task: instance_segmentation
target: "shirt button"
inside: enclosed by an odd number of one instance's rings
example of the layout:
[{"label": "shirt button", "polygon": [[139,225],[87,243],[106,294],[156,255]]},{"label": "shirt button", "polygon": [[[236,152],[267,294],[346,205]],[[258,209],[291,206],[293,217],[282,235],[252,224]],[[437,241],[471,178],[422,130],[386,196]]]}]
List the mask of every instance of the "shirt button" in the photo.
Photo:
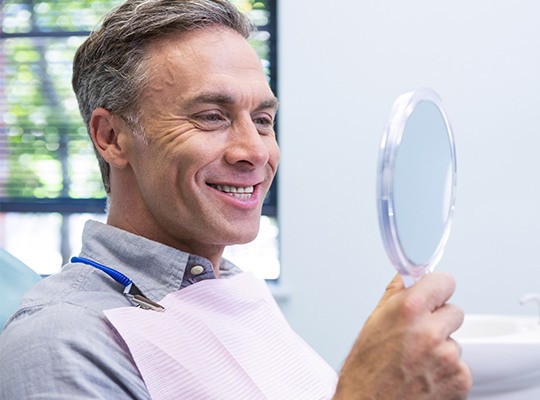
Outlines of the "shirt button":
[{"label": "shirt button", "polygon": [[192,275],[198,275],[204,272],[204,267],[200,265],[196,265],[191,268],[190,271]]}]

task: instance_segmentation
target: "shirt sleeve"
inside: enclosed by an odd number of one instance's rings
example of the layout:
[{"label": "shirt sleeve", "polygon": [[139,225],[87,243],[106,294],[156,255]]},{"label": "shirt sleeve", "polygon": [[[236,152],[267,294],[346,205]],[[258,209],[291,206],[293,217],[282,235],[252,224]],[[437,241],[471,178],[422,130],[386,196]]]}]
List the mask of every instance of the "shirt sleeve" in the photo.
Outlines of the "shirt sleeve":
[{"label": "shirt sleeve", "polygon": [[116,332],[109,324],[102,313],[68,303],[59,303],[52,305],[20,310],[6,327],[0,336],[0,399],[9,399],[150,399],[147,389],[126,345]]}]

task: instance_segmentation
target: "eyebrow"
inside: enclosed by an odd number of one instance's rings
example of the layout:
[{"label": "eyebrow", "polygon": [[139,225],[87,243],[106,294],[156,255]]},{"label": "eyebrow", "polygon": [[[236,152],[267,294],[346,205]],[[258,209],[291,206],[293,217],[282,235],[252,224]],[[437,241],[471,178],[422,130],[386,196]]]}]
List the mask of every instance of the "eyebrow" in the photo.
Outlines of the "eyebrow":
[{"label": "eyebrow", "polygon": [[273,97],[270,97],[261,102],[257,108],[257,109],[266,108],[270,108],[274,110],[277,110],[279,105],[279,102],[276,96],[271,96]]},{"label": "eyebrow", "polygon": [[[234,97],[228,94],[215,92],[210,92],[206,93],[202,93],[194,97],[187,102],[186,107],[190,108],[197,105],[210,103],[211,104],[231,105],[236,102]],[[268,108],[275,110],[278,110],[279,102],[276,96],[272,96],[267,98],[262,101],[257,105],[256,110]]]}]

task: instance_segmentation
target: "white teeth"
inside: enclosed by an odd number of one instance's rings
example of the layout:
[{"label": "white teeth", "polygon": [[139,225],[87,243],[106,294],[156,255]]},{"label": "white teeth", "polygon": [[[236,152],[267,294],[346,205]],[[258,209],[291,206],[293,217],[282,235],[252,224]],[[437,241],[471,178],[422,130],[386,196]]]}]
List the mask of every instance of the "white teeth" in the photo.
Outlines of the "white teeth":
[{"label": "white teeth", "polygon": [[242,187],[238,187],[227,185],[210,185],[213,187],[218,190],[238,198],[245,199],[250,198],[254,190],[253,186]]}]

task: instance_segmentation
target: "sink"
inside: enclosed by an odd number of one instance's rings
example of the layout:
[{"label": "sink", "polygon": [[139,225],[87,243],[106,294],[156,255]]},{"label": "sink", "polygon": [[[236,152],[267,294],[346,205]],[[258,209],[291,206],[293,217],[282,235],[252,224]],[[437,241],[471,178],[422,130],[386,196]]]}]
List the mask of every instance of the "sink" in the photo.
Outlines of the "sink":
[{"label": "sink", "polygon": [[455,334],[453,339],[459,339],[464,342],[468,343],[489,341],[492,342],[511,341],[517,339],[513,336],[518,336],[522,339],[527,338],[540,340],[540,317],[522,316],[492,315],[476,314],[470,314],[465,316],[465,320],[461,328]]},{"label": "sink", "polygon": [[462,357],[471,369],[474,381],[472,390],[469,399],[477,398],[494,399],[540,399],[540,326],[539,317],[477,314],[467,314],[461,328],[451,336],[462,346]]}]

